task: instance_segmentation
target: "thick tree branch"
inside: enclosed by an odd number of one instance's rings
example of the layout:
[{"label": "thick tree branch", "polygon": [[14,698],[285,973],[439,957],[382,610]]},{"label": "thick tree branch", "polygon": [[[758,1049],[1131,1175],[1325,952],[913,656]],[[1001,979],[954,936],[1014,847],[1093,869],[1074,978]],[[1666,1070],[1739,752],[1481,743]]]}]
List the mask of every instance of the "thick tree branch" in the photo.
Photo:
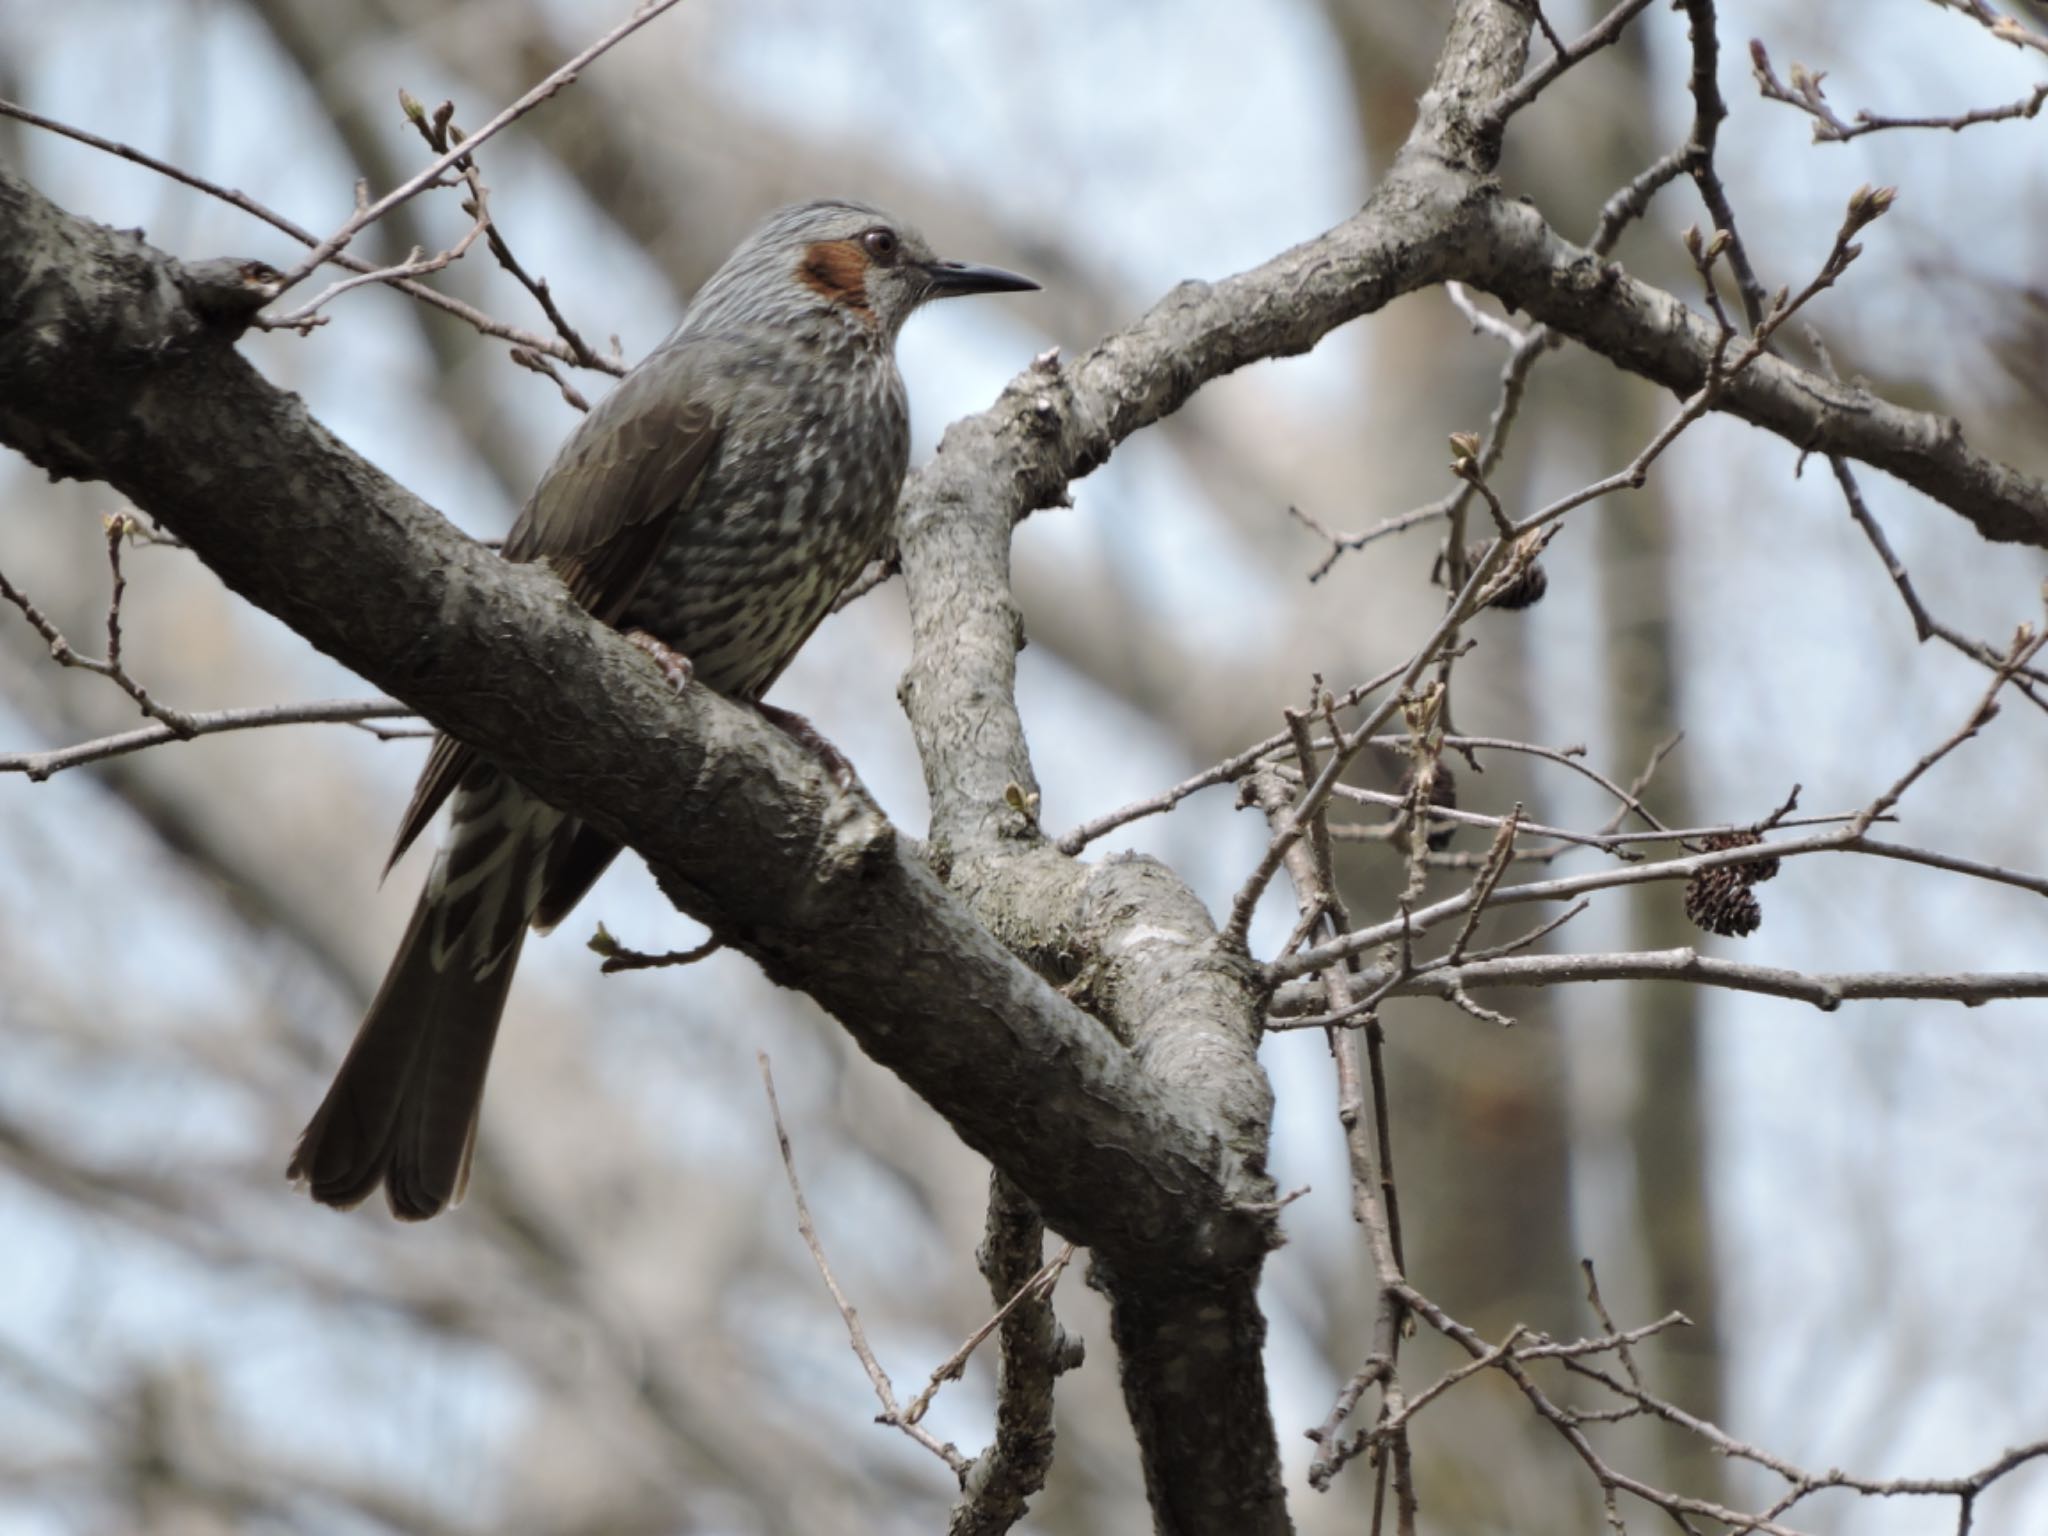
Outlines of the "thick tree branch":
[{"label": "thick tree branch", "polygon": [[[0,171],[0,436],[53,473],[104,478],[179,533],[228,584],[557,804],[641,850],[673,899],[777,980],[807,990],[1008,1175],[1060,1232],[1093,1248],[1161,1530],[1276,1533],[1288,1528],[1260,1358],[1259,1264],[1275,1233],[1264,1155],[1272,1098],[1257,1062],[1261,985],[1177,876],[1148,860],[1079,865],[1046,842],[1013,684],[1019,622],[1006,579],[1013,527],[1210,380],[1252,361],[1304,351],[1335,327],[1418,287],[1462,276],[1635,371],[1688,395],[1707,381],[1719,334],[1681,304],[1560,240],[1491,181],[1501,102],[1526,65],[1530,12],[1505,0],[1461,0],[1413,138],[1365,210],[1331,231],[1234,278],[1179,286],[1148,314],[1063,367],[1049,356],[1017,378],[993,408],[950,429],[937,459],[907,487],[898,530],[916,648],[902,691],[932,792],[932,867],[911,856],[863,796],[835,791],[816,763],[750,714],[697,689],[676,700],[633,649],[580,611],[549,576],[498,562],[341,445],[233,353],[229,331],[192,307],[176,265],[129,236],[73,220]],[[1964,447],[1957,429],[1764,357],[1715,404],[1809,448],[1850,455],[1897,474],[2000,538],[2048,544],[2048,490]],[[1273,970],[1276,981],[1364,947],[1363,931]],[[1567,881],[1496,892],[1495,899],[1552,900]],[[1896,855],[1858,831],[1832,846]],[[1417,915],[1416,931],[1458,914],[1442,903]]]},{"label": "thick tree branch", "polygon": [[991,1175],[986,1234],[977,1257],[1000,1313],[996,1432],[993,1441],[972,1463],[949,1519],[948,1536],[1000,1536],[1025,1515],[1028,1500],[1041,1489],[1054,1452],[1053,1394],[1056,1377],[1083,1361],[1082,1341],[1063,1333],[1046,1292],[1025,1296],[1022,1289],[1042,1270],[1043,1226],[1037,1212],[1000,1172]]},{"label": "thick tree branch", "polygon": [[[1532,206],[1503,194],[1489,178],[1495,148],[1485,129],[1486,109],[1522,66],[1530,18],[1507,0],[1468,0],[1459,9],[1414,135],[1371,200],[1352,219],[1245,272],[1215,282],[1183,282],[1142,317],[1063,366],[1050,355],[1012,382],[993,408],[951,426],[938,456],[905,493],[906,521],[995,497],[1017,518],[1064,500],[1070,483],[1097,468],[1122,441],[1177,408],[1201,385],[1255,361],[1305,352],[1330,331],[1420,287],[1455,278],[1487,291],[1631,371],[1687,397],[1705,385],[1721,334],[1709,318],[1555,233]],[[1857,388],[1764,355],[1730,383],[1713,408],[1770,430],[1803,451],[1839,453],[1887,471],[1970,520],[1988,538],[2048,547],[2048,485],[1970,449],[1956,421],[1899,407]],[[975,753],[1002,781],[975,785],[966,800],[988,806],[1015,775],[1015,749]],[[969,788],[956,763],[926,762],[934,792]]]},{"label": "thick tree branch", "polygon": [[[2048,485],[1971,449],[1957,420],[1895,406],[1863,390],[1766,354],[1730,381],[1714,408],[1768,429],[1804,452],[1845,455],[1884,470],[1968,519],[1986,539],[2048,547]],[[1712,320],[1555,234],[1534,209],[1510,199],[1493,199],[1482,210],[1485,232],[1464,248],[1458,276],[1623,367],[1687,397],[1705,385],[1721,336]]]},{"label": "thick tree branch", "polygon": [[0,171],[0,437],[55,474],[105,479],[183,538],[229,585],[439,725],[475,743],[524,784],[641,850],[673,899],[783,983],[807,989],[875,1055],[948,1116],[965,1139],[1014,1176],[1056,1228],[1139,1273],[1161,1266],[1183,1274],[1244,1263],[1270,1245],[1271,1213],[1247,1208],[1216,1160],[1215,1139],[1098,1024],[1017,963],[896,841],[892,828],[863,797],[834,792],[816,762],[755,716],[699,689],[677,700],[634,648],[581,611],[552,577],[498,560],[333,438],[289,395],[266,383],[184,300],[175,264],[136,237],[70,217],[9,174]]}]

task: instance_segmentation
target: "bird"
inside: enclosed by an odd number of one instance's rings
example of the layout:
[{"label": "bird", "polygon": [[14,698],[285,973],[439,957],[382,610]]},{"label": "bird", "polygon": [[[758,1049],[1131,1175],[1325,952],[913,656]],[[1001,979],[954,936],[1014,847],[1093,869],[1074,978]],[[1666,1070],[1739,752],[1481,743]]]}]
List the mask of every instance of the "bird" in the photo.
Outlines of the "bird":
[{"label": "bird", "polygon": [[[502,546],[504,559],[549,566],[584,608],[644,646],[676,685],[699,684],[758,709],[802,740],[809,727],[760,700],[839,597],[881,549],[908,466],[909,407],[894,348],[904,320],[931,300],[1039,288],[1036,282],[1000,268],[939,259],[918,231],[863,202],[832,199],[787,206],[763,220],[692,297],[677,328],[587,413],[538,482]],[[467,1183],[489,1058],[525,932],[559,924],[620,851],[613,839],[531,794],[470,746],[439,735],[400,825],[386,873],[452,798],[451,821],[398,950],[327,1093],[301,1135],[286,1174],[323,1205],[352,1209],[381,1187],[399,1219],[425,1220],[461,1198]]]}]

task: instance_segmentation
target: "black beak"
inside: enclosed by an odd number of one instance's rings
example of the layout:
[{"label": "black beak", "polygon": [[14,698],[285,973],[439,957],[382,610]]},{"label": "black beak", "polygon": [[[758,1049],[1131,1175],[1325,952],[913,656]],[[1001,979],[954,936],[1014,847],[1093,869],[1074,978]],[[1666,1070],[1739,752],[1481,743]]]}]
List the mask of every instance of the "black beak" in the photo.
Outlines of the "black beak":
[{"label": "black beak", "polygon": [[928,297],[939,298],[1008,291],[1037,291],[1041,286],[1033,280],[996,267],[935,260],[925,266],[929,281]]}]

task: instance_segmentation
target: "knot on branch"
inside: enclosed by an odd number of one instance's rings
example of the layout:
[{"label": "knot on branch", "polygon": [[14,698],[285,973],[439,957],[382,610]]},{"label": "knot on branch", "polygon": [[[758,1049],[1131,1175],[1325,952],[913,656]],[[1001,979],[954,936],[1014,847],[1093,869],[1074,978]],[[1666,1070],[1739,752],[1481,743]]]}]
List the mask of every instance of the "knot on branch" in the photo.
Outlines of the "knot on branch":
[{"label": "knot on branch", "polygon": [[221,257],[189,263],[171,263],[172,277],[193,311],[210,326],[224,332],[229,340],[239,337],[262,306],[274,296],[283,274],[263,261],[251,258]]}]

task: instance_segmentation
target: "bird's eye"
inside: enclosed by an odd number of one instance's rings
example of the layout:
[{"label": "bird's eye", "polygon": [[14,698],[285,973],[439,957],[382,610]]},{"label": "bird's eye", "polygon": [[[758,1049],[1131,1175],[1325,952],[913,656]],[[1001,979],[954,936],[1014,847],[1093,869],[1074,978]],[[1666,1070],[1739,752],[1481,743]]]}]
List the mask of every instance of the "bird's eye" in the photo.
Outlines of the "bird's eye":
[{"label": "bird's eye", "polygon": [[863,245],[870,257],[883,266],[893,263],[899,253],[899,241],[895,232],[887,228],[877,228],[869,231],[863,236]]}]

